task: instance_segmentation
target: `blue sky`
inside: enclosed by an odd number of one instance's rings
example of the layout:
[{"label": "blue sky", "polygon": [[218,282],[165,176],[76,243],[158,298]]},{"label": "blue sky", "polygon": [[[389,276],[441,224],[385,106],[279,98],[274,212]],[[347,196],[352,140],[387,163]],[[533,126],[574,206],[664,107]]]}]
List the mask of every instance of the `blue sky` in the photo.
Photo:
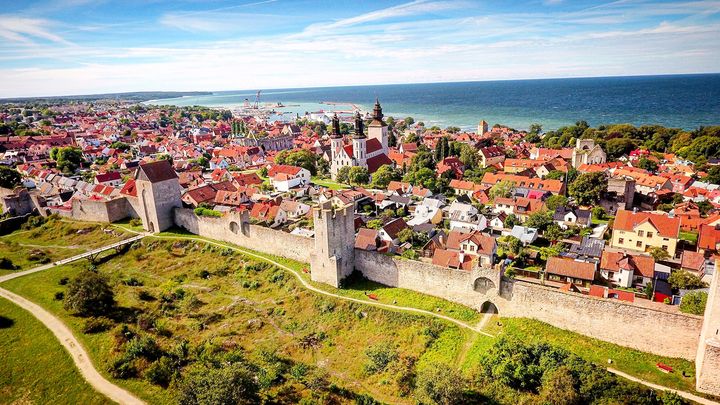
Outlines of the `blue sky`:
[{"label": "blue sky", "polygon": [[6,97],[151,90],[219,90],[475,80],[720,72],[720,1],[624,1],[545,0],[523,1],[428,0],[405,1],[203,0],[135,0],[113,1],[92,0],[16,1],[0,0],[0,95]]}]

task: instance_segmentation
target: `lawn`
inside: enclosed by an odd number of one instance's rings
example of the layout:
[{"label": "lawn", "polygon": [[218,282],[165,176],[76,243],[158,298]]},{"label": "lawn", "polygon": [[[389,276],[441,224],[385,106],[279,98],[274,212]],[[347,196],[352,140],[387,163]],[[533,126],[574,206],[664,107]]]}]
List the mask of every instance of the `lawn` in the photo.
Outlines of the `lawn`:
[{"label": "lawn", "polygon": [[694,232],[680,231],[679,236],[680,239],[683,240],[690,242],[693,244],[696,244],[698,239],[698,233]]},{"label": "lawn", "polygon": [[[73,256],[84,252],[131,236],[128,232],[103,224],[65,220],[50,218],[43,225],[27,230],[19,230],[7,235],[0,237],[0,258],[5,258],[10,260],[17,270],[24,270],[57,260]],[[0,275],[7,274],[14,270],[0,269]]]},{"label": "lawn", "polygon": [[317,177],[312,177],[311,180],[312,183],[320,186],[328,188],[332,190],[340,190],[350,188],[348,184],[339,183],[331,179],[325,179]]},{"label": "lawn", "polygon": [[[0,298],[0,352],[2,356],[0,363],[0,403],[31,403],[104,404],[112,402],[94,390],[83,378],[74,365],[71,358],[49,330],[27,312],[4,299]],[[48,373],[48,370],[62,370],[62,372]]]}]

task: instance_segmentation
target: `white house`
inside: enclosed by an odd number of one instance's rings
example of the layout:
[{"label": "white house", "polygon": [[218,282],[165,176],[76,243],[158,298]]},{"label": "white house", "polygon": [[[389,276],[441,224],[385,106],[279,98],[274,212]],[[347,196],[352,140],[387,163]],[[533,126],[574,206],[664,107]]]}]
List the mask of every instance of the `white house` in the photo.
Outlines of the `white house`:
[{"label": "white house", "polygon": [[310,210],[310,206],[301,202],[292,200],[285,199],[281,202],[280,207],[283,211],[285,211],[290,219],[300,218],[308,214]]},{"label": "white house", "polygon": [[443,205],[442,201],[431,198],[425,198],[420,204],[416,206],[413,216],[407,223],[411,227],[427,223],[431,223],[436,224],[442,222],[442,212],[440,209]]},{"label": "white house", "polygon": [[282,165],[273,165],[268,172],[268,175],[274,188],[279,191],[284,192],[290,191],[293,188],[300,186],[304,186],[310,184],[311,174],[307,169],[298,166]]}]

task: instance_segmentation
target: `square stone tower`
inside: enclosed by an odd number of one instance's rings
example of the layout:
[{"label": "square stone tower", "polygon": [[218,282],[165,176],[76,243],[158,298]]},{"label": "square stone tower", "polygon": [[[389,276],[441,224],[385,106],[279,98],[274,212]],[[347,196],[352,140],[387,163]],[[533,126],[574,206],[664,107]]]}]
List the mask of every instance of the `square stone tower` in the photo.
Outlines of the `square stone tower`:
[{"label": "square stone tower", "polygon": [[135,179],[140,208],[140,216],[145,230],[151,232],[160,232],[174,226],[174,208],[182,206],[181,197],[182,188],[179,183],[179,179],[170,162],[165,159],[151,163],[141,164],[135,174]]},{"label": "square stone tower", "polygon": [[698,391],[711,394],[716,396],[720,396],[720,275],[718,271],[718,267],[717,260],[710,288],[704,316],[704,320],[699,342],[696,360],[696,387]]},{"label": "square stone tower", "polygon": [[354,226],[354,205],[350,204],[336,210],[330,201],[326,201],[313,209],[313,214],[315,234],[315,250],[310,255],[312,280],[329,284],[335,287],[339,287],[342,280],[354,271],[354,241],[355,237]]}]

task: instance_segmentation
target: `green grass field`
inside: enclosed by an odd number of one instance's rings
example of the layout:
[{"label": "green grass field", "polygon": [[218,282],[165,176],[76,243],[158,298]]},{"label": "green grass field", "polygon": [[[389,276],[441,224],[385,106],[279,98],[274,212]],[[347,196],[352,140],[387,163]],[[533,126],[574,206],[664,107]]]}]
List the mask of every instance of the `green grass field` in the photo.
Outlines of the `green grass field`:
[{"label": "green grass field", "polygon": [[694,232],[680,231],[679,234],[679,239],[687,241],[693,243],[693,244],[697,243],[698,237],[698,233]]},{"label": "green grass field", "polygon": [[[47,329],[29,313],[4,299],[0,298],[0,350],[2,357],[0,364],[0,403],[19,404],[41,404],[54,403],[77,404],[103,404],[113,403],[94,390],[83,378],[74,365],[70,357],[51,332]],[[49,370],[62,370],[62,372],[49,372]]]},{"label": "green grass field", "polygon": [[51,218],[41,226],[28,230],[19,230],[7,235],[0,237],[0,258],[10,259],[17,270],[0,269],[0,275],[36,267],[45,263],[73,256],[84,252],[131,236],[130,234],[120,229],[103,224],[63,220]]},{"label": "green grass field", "polygon": [[348,184],[339,183],[331,179],[322,179],[318,177],[312,177],[311,180],[312,183],[320,186],[328,188],[332,190],[340,190],[350,188]]}]

